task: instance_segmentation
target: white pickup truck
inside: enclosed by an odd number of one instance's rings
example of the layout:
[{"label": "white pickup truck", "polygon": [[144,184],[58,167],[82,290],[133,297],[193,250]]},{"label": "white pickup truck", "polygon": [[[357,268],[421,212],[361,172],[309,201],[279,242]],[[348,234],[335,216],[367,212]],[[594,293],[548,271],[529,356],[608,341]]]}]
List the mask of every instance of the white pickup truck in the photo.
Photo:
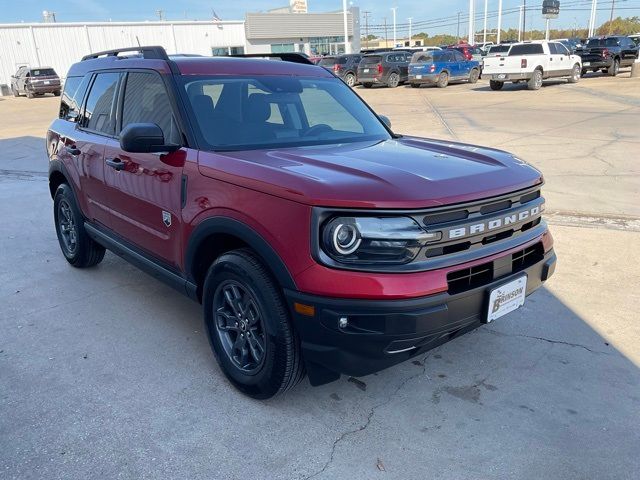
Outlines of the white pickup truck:
[{"label": "white pickup truck", "polygon": [[570,83],[576,83],[580,80],[582,66],[580,56],[572,55],[566,47],[560,42],[534,41],[513,44],[506,53],[500,56],[486,56],[483,61],[483,78],[489,78],[491,90],[501,90],[505,82],[519,83],[524,80],[530,90],[537,90],[541,88],[543,80],[554,78],[567,78]]}]

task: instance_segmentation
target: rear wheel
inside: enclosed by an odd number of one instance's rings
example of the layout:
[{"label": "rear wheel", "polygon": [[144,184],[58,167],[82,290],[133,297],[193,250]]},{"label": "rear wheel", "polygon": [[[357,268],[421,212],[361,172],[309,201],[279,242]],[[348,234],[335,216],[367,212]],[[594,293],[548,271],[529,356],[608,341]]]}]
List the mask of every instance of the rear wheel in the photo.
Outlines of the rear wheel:
[{"label": "rear wheel", "polygon": [[586,75],[588,71],[586,70],[588,69],[582,69],[581,72],[581,76],[582,76]]},{"label": "rear wheel", "polygon": [[364,83],[361,85],[365,88],[371,88],[372,86],[372,84],[370,83]]},{"label": "rear wheel", "polygon": [[30,99],[34,98],[34,93],[28,90],[27,91],[27,97]]},{"label": "rear wheel", "polygon": [[19,97],[19,92],[17,90],[13,85],[11,88],[13,96],[15,97]]},{"label": "rear wheel", "polygon": [[248,396],[259,399],[266,399],[287,391],[298,383],[304,375],[299,341],[292,327],[287,307],[280,288],[257,256],[250,249],[241,249],[226,253],[216,260],[207,273],[203,293],[206,328],[213,352],[224,374],[235,387]]},{"label": "rear wheel", "polygon": [[579,64],[575,64],[573,68],[572,73],[568,80],[569,83],[576,83],[580,80],[581,74],[581,68]]},{"label": "rear wheel", "polygon": [[620,63],[619,59],[614,59],[614,61],[612,65],[608,70],[609,75],[612,76],[616,76],[619,72],[620,67]]},{"label": "rear wheel", "polygon": [[495,91],[501,90],[503,88],[504,84],[504,82],[492,80],[490,80],[489,85],[490,83],[490,88]]},{"label": "rear wheel", "polygon": [[390,74],[389,78],[387,83],[390,88],[395,88],[399,85],[400,79],[399,75],[395,72]]},{"label": "rear wheel", "polygon": [[479,70],[475,69],[472,69],[470,73],[469,79],[469,83],[473,84],[477,83],[479,78],[480,74]]},{"label": "rear wheel", "polygon": [[442,72],[439,76],[436,85],[439,88],[446,88],[449,82],[449,76],[446,72]]},{"label": "rear wheel", "polygon": [[414,88],[419,88],[420,86],[420,84],[418,83],[410,83],[411,87]]},{"label": "rear wheel", "polygon": [[356,82],[356,78],[354,74],[350,73],[348,73],[345,77],[345,83],[350,87],[354,87]]},{"label": "rear wheel", "polygon": [[538,90],[541,88],[543,81],[543,73],[540,69],[536,69],[533,73],[531,78],[528,81],[527,88],[530,90]]},{"label": "rear wheel", "polygon": [[59,97],[61,94],[60,90],[54,92],[54,96]]},{"label": "rear wheel", "polygon": [[66,184],[62,184],[57,188],[54,198],[54,218],[57,235],[62,253],[70,264],[78,268],[85,268],[94,266],[101,262],[105,254],[105,248],[94,241],[86,232],[84,226],[84,220],[77,205],[71,188]]}]

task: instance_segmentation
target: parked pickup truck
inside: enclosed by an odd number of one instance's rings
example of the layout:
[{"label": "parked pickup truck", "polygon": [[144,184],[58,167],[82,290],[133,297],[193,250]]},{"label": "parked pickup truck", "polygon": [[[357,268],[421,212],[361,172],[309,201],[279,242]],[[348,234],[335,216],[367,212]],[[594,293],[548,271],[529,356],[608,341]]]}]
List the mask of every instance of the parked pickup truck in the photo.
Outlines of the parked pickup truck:
[{"label": "parked pickup truck", "polygon": [[632,65],[638,57],[638,47],[631,38],[622,36],[609,36],[607,37],[590,38],[584,48],[577,51],[582,60],[582,75],[586,74],[589,70],[594,72],[601,70],[611,76],[616,76],[621,67],[627,67]]},{"label": "parked pickup truck", "polygon": [[562,43],[556,42],[539,41],[533,42],[514,43],[504,56],[488,56],[484,58],[483,78],[490,78],[490,86],[492,90],[501,90],[505,82],[519,83],[526,80],[529,90],[537,90],[541,88],[543,80],[554,78],[567,78],[570,83],[577,83],[580,78],[582,65],[581,58],[576,55],[572,55]]}]

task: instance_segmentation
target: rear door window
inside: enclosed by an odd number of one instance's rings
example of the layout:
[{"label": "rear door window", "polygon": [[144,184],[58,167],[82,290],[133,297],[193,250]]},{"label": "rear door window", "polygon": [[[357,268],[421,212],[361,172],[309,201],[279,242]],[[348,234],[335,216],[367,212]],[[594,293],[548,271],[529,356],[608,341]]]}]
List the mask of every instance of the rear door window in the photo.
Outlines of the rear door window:
[{"label": "rear door window", "polygon": [[117,88],[121,74],[114,72],[104,72],[96,75],[87,99],[81,124],[83,128],[108,135],[113,135],[115,131],[114,112],[114,102],[117,92]]}]

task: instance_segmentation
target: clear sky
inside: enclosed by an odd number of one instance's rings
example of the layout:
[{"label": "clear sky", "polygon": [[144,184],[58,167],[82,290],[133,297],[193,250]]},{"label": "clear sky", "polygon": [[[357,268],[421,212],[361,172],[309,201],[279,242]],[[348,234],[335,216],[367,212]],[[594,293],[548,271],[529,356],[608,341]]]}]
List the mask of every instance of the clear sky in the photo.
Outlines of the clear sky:
[{"label": "clear sky", "polygon": [[[224,20],[243,19],[246,12],[262,11],[286,5],[289,0],[231,0],[221,1],[183,0],[179,2],[171,0],[30,0],[0,0],[0,23],[25,22],[41,22],[43,10],[55,11],[57,21],[125,21],[158,20],[157,10],[162,10],[164,18],[173,20],[196,19],[202,20],[211,19],[213,10]],[[461,12],[461,34],[466,35],[469,0],[393,0],[389,1],[356,0],[349,2],[371,13],[369,19],[371,33],[382,33],[374,27],[383,23],[385,16],[390,27],[392,23],[392,14],[390,7],[397,6],[398,35],[406,34],[408,17],[413,17],[414,33],[425,31],[430,34],[445,33],[455,34],[457,29],[457,13]],[[571,28],[575,26],[587,28],[591,0],[561,0],[561,14],[559,19],[552,22],[552,26]],[[527,29],[544,29],[544,23],[541,14],[541,0],[528,0]],[[516,27],[519,15],[517,9],[523,0],[503,0],[504,15],[503,28]],[[615,0],[616,16],[640,16],[640,0]],[[321,12],[339,10],[342,5],[342,0],[308,0],[310,12]],[[609,18],[612,0],[599,0],[598,23],[604,22]],[[489,28],[497,26],[496,14],[499,0],[489,0]],[[477,15],[482,16],[484,9],[484,0],[475,0]],[[477,31],[482,28],[483,20],[479,19],[476,24]]]}]

